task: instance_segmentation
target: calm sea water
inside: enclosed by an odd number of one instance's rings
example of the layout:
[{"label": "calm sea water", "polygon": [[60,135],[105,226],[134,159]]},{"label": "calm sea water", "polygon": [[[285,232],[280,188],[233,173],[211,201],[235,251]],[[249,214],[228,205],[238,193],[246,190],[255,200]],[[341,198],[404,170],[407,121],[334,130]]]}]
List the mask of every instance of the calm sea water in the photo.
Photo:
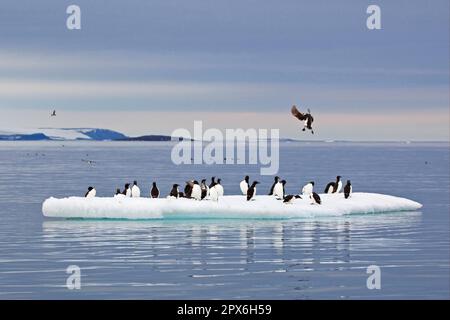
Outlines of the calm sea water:
[{"label": "calm sea water", "polygon": [[[360,215],[339,218],[286,220],[191,220],[159,221],[56,220],[44,219],[41,212],[42,201],[50,196],[84,195],[88,185],[95,185],[99,196],[109,196],[126,182],[138,180],[143,194],[148,194],[151,182],[156,180],[163,194],[168,192],[172,183],[182,183],[189,178],[221,177],[227,194],[236,194],[243,175],[248,174],[262,182],[261,192],[270,187],[273,177],[259,177],[259,166],[225,165],[210,166],[202,165],[175,166],[170,162],[171,143],[114,143],[76,142],[16,143],[0,143],[0,299],[200,299],[232,298],[249,299],[356,299],[449,298],[449,207],[449,144],[432,144],[282,143],[280,151],[280,175],[287,179],[287,193],[298,192],[305,181],[314,180],[320,190],[338,174],[352,180],[354,191],[379,192],[405,197],[424,203],[421,212]],[[369,290],[366,285],[368,265],[378,265],[381,269],[381,290]],[[77,264],[81,269],[81,290],[68,290],[66,267]],[[92,165],[82,159],[95,160]]]}]

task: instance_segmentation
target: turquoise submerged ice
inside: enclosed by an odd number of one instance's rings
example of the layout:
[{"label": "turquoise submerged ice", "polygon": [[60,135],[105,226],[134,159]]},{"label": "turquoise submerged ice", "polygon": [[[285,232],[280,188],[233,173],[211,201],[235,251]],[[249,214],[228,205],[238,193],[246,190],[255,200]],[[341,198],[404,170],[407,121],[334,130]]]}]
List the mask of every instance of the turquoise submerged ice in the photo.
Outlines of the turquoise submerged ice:
[{"label": "turquoise submerged ice", "polygon": [[155,199],[147,198],[110,198],[102,197],[94,198],[72,197],[59,199],[49,198],[43,204],[43,215],[49,217],[72,218],[96,218],[129,219],[213,218],[266,219],[284,219],[308,217],[337,216],[352,214],[366,214],[401,211],[412,211],[420,209],[423,205],[409,199],[374,193],[353,193],[350,198],[345,199],[343,194],[321,194],[322,205],[312,205],[308,198],[297,199],[292,203],[286,204],[272,196],[256,196],[255,200],[248,202],[244,196],[223,196],[216,202],[206,200],[200,201],[183,198],[179,199],[171,198]]}]

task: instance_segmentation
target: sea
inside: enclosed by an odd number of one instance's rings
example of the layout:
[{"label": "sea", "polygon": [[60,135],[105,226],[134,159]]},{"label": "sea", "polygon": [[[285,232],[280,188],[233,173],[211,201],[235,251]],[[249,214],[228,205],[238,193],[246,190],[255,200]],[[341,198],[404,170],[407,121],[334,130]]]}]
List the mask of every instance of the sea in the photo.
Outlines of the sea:
[{"label": "sea", "polygon": [[[424,204],[420,211],[354,215],[335,217],[284,219],[222,219],[88,220],[50,219],[42,216],[42,202],[49,197],[84,196],[88,186],[95,186],[98,196],[111,196],[127,182],[139,181],[142,196],[148,196],[152,182],[156,181],[163,197],[168,194],[173,183],[183,185],[188,179],[221,178],[226,194],[239,194],[239,183],[245,175],[260,182],[258,193],[268,193],[274,176],[260,176],[260,165],[224,164],[214,165],[174,164],[170,158],[175,142],[111,142],[75,141],[16,142],[0,142],[0,299],[313,299],[449,299],[450,250],[449,142],[281,142],[278,175],[287,180],[286,191],[293,194],[298,193],[306,182],[313,180],[319,192],[338,175],[351,180],[354,192],[374,192],[409,198]],[[77,271],[79,286],[73,286],[74,267]],[[378,287],[371,285],[374,274],[376,269]]]}]

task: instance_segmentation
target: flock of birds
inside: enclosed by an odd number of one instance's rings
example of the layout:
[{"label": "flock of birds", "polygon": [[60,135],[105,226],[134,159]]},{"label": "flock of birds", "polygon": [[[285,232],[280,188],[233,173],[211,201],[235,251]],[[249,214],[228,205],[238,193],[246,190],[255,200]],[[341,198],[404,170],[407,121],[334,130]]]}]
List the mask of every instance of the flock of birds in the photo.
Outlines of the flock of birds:
[{"label": "flock of birds", "polygon": [[[224,194],[224,189],[221,183],[221,179],[217,179],[213,176],[209,185],[206,183],[206,179],[202,179],[200,183],[196,180],[191,180],[187,181],[183,191],[179,190],[180,185],[174,183],[167,198],[186,198],[200,201],[205,200],[218,201]],[[294,195],[292,194],[286,195],[285,190],[286,180],[282,180],[280,177],[276,176],[270,190],[269,195],[274,197],[279,200],[283,200],[283,203],[289,204],[298,199],[309,198],[312,204],[322,204],[320,196],[314,190],[314,181],[308,182],[302,189],[301,194]],[[341,176],[337,176],[335,181],[328,183],[324,191],[326,194],[339,193],[343,189],[345,199],[349,198],[352,193],[352,188],[351,181],[348,179],[346,185],[342,188]],[[246,196],[247,201],[255,200],[256,192],[256,186],[260,182],[254,181],[250,184],[250,179],[248,175],[240,182],[240,189],[243,195]],[[115,193],[115,197],[131,197],[136,198],[141,197],[141,191],[136,181],[131,185],[127,183],[122,191],[118,188]],[[160,198],[160,192],[155,182],[153,182],[150,194],[150,198]],[[90,186],[84,197],[90,198],[96,196],[96,189]]]}]

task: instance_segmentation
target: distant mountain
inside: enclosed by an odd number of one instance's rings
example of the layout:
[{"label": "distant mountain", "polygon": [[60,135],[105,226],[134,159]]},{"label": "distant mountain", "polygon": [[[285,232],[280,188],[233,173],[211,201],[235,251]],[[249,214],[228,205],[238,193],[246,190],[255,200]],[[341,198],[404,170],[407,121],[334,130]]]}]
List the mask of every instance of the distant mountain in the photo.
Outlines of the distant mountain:
[{"label": "distant mountain", "polygon": [[81,132],[88,137],[93,140],[99,141],[110,140],[117,140],[125,139],[129,138],[125,135],[119,132],[111,130],[105,129],[90,129],[92,130],[81,129],[83,130],[79,132]]},{"label": "distant mountain", "polygon": [[116,140],[129,138],[127,136],[119,132],[107,129],[89,128],[37,128],[39,129],[15,130],[10,130],[6,132],[0,132],[0,140],[26,140],[30,141],[51,140],[61,141],[72,140],[91,140],[95,141]]},{"label": "distant mountain", "polygon": [[40,133],[36,133],[34,134],[0,134],[0,141],[36,141],[51,140],[51,138],[50,138],[44,134]]},{"label": "distant mountain", "polygon": [[142,136],[134,137],[129,137],[117,139],[117,140],[122,141],[172,141],[172,137],[171,136],[163,135],[146,135]]}]

